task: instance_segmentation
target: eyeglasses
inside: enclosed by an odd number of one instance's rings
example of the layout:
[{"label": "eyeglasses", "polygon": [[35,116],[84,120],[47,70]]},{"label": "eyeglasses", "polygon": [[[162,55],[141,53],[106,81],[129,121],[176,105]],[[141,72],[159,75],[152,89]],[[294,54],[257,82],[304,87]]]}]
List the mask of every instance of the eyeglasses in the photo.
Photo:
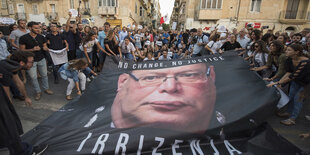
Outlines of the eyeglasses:
[{"label": "eyeglasses", "polygon": [[207,73],[203,72],[189,72],[181,73],[171,77],[168,77],[164,75],[152,74],[140,77],[140,78],[137,77],[131,73],[128,73],[132,79],[133,78],[135,81],[139,82],[140,85],[144,87],[148,87],[161,85],[162,83],[166,81],[170,78],[172,78],[181,83],[201,83],[206,81],[210,73],[210,70],[209,67]]}]

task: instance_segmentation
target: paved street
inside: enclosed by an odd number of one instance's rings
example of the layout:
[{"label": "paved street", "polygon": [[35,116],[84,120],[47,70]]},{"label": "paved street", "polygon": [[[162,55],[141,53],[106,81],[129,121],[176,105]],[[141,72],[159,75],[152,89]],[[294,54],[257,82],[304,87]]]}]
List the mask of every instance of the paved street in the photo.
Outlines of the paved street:
[{"label": "paved street", "polygon": [[[52,76],[50,74],[50,85],[55,94],[51,96],[43,94],[42,99],[38,102],[33,100],[33,108],[25,107],[24,102],[19,102],[21,101],[14,100],[14,104],[17,111],[21,119],[23,126],[25,132],[29,131],[49,116],[60,108],[68,102],[65,99],[65,92],[67,84],[64,80],[60,80],[60,84],[57,85],[53,84]],[[309,99],[303,109],[301,113],[300,118],[296,121],[297,125],[291,127],[287,127],[280,124],[281,118],[276,117],[275,115],[270,117],[268,120],[269,124],[279,133],[287,139],[298,147],[303,150],[308,154],[310,154],[310,139],[302,140],[297,136],[301,133],[308,132],[310,129],[310,122],[305,119],[304,116],[306,113],[306,111],[310,112],[310,104]],[[0,150],[0,155],[7,155],[9,154],[7,150]],[[29,89],[31,97],[33,98],[33,90]],[[27,88],[31,88],[29,85],[29,81],[27,84]]]}]

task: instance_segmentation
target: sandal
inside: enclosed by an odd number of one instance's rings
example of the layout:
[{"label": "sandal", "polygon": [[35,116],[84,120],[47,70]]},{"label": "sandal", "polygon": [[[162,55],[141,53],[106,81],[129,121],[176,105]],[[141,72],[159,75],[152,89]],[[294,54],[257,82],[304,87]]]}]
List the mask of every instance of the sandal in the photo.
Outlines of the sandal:
[{"label": "sandal", "polygon": [[67,95],[66,98],[68,100],[72,100],[72,96],[71,95]]},{"label": "sandal", "polygon": [[281,123],[288,126],[296,125],[294,124],[296,124],[294,119],[292,118],[288,118],[290,119],[282,120]]}]

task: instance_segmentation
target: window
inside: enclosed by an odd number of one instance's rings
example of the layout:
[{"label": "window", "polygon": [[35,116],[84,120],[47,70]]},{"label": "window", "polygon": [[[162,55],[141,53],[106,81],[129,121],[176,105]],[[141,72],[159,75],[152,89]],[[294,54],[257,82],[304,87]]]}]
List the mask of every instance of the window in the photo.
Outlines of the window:
[{"label": "window", "polygon": [[140,6],[140,16],[143,16],[143,8],[144,7]]},{"label": "window", "polygon": [[9,13],[10,15],[14,14],[14,8],[13,4],[9,4]]},{"label": "window", "polygon": [[135,4],[135,12],[137,15],[137,7],[138,9],[136,2]]},{"label": "window", "polygon": [[222,0],[201,0],[201,8],[204,9],[221,9],[222,7]]},{"label": "window", "polygon": [[37,15],[38,13],[39,15],[38,10],[38,5],[37,4],[33,4],[32,6],[33,14]]},{"label": "window", "polygon": [[70,0],[70,8],[73,9],[74,9],[74,0]]},{"label": "window", "polygon": [[1,3],[2,8],[7,8],[7,4],[6,0],[2,0]]},{"label": "window", "polygon": [[260,12],[261,2],[263,0],[252,0],[251,3],[251,11],[254,12]]},{"label": "window", "polygon": [[56,5],[54,4],[50,4],[51,12],[55,13],[56,11]]},{"label": "window", "polygon": [[116,7],[117,5],[117,0],[98,0],[99,4],[99,7],[105,6]]}]

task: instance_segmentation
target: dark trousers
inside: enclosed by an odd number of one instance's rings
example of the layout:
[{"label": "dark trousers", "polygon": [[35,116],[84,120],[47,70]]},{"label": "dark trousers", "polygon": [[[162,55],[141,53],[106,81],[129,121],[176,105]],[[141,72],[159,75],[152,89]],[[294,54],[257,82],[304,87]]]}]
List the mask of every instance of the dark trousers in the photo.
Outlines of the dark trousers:
[{"label": "dark trousers", "polygon": [[76,59],[76,50],[75,49],[73,50],[69,50],[68,53],[68,61]]}]

